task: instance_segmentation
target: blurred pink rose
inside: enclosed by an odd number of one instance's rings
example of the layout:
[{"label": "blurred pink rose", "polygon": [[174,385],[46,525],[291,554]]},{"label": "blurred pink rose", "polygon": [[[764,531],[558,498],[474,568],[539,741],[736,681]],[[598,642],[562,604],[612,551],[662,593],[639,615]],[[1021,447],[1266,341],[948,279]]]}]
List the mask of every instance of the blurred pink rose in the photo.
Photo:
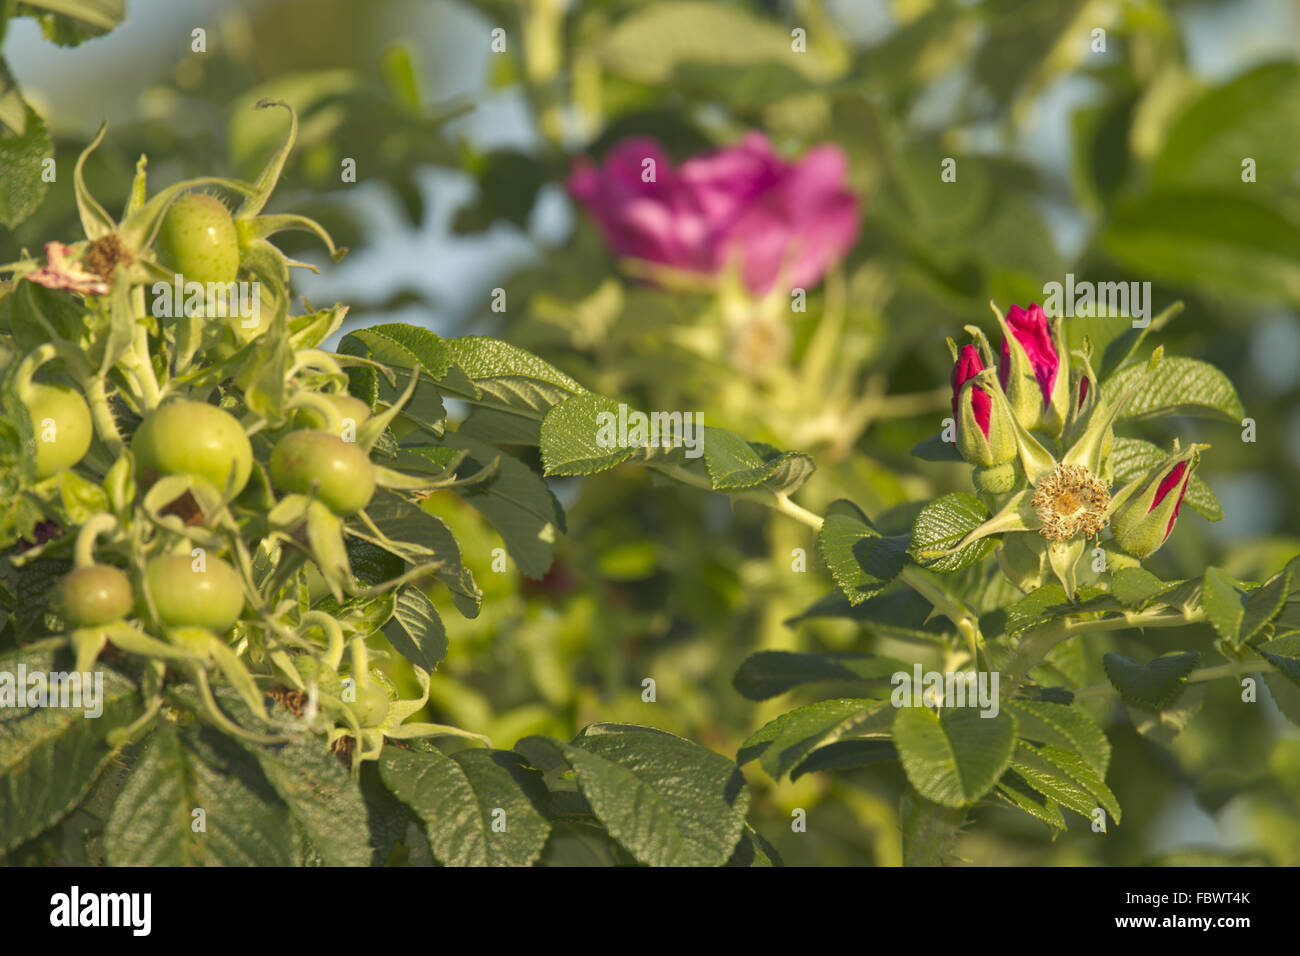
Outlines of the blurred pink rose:
[{"label": "blurred pink rose", "polygon": [[[616,254],[711,276],[725,269],[732,255],[740,257],[743,280],[754,293],[766,293],[779,278],[792,287],[810,288],[855,244],[860,226],[857,198],[845,188],[847,165],[841,149],[831,145],[816,146],[794,165],[781,160],[762,133],[750,132],[738,145],[690,159],[676,168],[656,140],[640,137],[623,140],[609,151],[601,168],[580,158],[569,180],[569,190],[593,217]],[[654,159],[655,182],[642,181],[645,159]]]}]

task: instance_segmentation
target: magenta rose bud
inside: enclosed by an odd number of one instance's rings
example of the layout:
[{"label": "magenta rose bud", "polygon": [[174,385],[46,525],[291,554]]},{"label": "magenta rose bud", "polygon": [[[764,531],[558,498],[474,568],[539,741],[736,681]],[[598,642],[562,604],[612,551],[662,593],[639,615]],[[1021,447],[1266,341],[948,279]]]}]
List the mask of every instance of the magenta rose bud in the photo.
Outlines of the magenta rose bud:
[{"label": "magenta rose bud", "polygon": [[[985,368],[975,345],[965,345],[959,352],[950,378],[953,390],[952,403],[958,451],[964,459],[982,469],[1009,464],[1017,456],[1017,444],[1003,402],[996,402],[986,389],[975,380]],[[1004,469],[1003,478],[1010,480],[1015,471]]]},{"label": "magenta rose bud", "polygon": [[1116,540],[1125,551],[1138,558],[1145,558],[1160,548],[1167,539],[1178,516],[1182,501],[1198,460],[1193,449],[1187,457],[1171,465],[1165,464],[1149,473],[1143,488],[1124,502],[1114,514],[1111,523]]},{"label": "magenta rose bud", "polygon": [[1062,357],[1065,351],[1058,325],[1054,333],[1042,308],[1032,303],[1028,311],[1012,304],[1003,323],[1003,336],[999,377],[1012,409],[1027,429],[1042,428],[1059,438],[1069,412],[1069,376],[1062,368]]},{"label": "magenta rose bud", "polygon": [[860,228],[858,200],[846,189],[847,163],[841,150],[829,145],[813,148],[796,164],[781,160],[761,133],[749,133],[739,144],[688,160],[676,168],[655,139],[629,138],[613,147],[599,168],[584,158],[578,161],[568,183],[571,195],[588,211],[616,256],[635,258],[704,277],[716,277],[734,263],[750,291],[762,295],[780,281],[791,287],[811,288],[854,245]]}]

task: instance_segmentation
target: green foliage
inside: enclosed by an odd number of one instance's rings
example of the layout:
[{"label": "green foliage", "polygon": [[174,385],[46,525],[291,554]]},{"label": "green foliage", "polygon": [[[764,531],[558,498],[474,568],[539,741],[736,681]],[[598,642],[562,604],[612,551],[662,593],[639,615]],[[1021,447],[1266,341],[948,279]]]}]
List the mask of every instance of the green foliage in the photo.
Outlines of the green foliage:
[{"label": "green foliage", "polygon": [[[1191,7],[1154,2],[1108,20],[1104,59],[1076,31],[1087,8],[1014,3],[902,5],[865,42],[846,29],[836,4],[800,3],[792,20],[759,3],[479,3],[470,21],[506,28],[510,48],[450,100],[421,40],[391,41],[383,15],[324,0],[304,30],[298,3],[259,5],[207,53],[140,81],[142,107],[66,175],[115,77],[77,73],[87,115],[39,117],[0,63],[0,258],[13,260],[0,283],[0,660],[89,661],[115,690],[96,721],[51,708],[0,724],[0,849],[7,864],[75,853],[120,864],[736,865],[996,861],[1145,863],[1158,809],[1190,798],[1211,815],[1230,805],[1271,837],[1260,859],[1300,860],[1280,717],[1300,724],[1295,463],[1285,436],[1294,390],[1256,372],[1262,324],[1298,298],[1296,65],[1251,61],[1208,83],[1189,60]],[[1140,563],[1103,530],[1076,554],[1048,556],[1032,506],[973,489],[954,446],[937,437],[949,412],[947,337],[975,322],[999,344],[986,304],[1027,306],[1068,273],[1092,281],[1148,281],[1167,308],[1141,329],[1123,314],[1065,319],[1072,392],[1087,354],[1102,399],[1119,407],[1105,475],[1112,498],[1166,462],[1172,440],[1206,449],[1167,544]],[[673,285],[606,248],[584,216],[565,234],[553,214],[579,153],[597,161],[628,135],[656,135],[675,163],[731,143],[760,130],[790,162],[825,144],[841,149],[863,227],[857,246],[794,306],[781,281],[767,301],[722,283]],[[260,214],[278,180],[276,214],[247,219],[241,277],[263,281],[265,325],[251,342],[201,322],[158,320],[139,299],[158,266],[147,240],[176,193],[145,188],[144,150],[155,170]],[[91,537],[89,552],[131,574],[162,549],[214,548],[244,580],[248,608],[235,628],[210,640],[162,629],[147,608],[106,632],[70,633],[47,599],[76,556],[77,531],[105,514],[119,525]],[[367,403],[376,425],[357,427],[381,485],[362,515],[343,517],[280,493],[264,463],[302,399],[344,391]],[[180,475],[150,488],[126,451],[141,416],[173,395],[223,405],[253,436],[250,487],[234,502]],[[74,470],[34,480],[35,425],[21,408],[16,366],[48,344],[37,378],[79,388],[97,413],[95,445]],[[139,269],[103,295],[37,286],[47,241],[127,236]],[[703,454],[603,444],[597,416],[620,409],[703,411]],[[1000,714],[890,705],[891,678],[927,672],[1000,675]],[[0,4],[63,44],[111,30],[124,13],[117,0]],[[391,690],[388,716],[370,728],[293,668],[307,653],[339,680],[372,671]],[[287,276],[299,258],[321,264],[320,242],[362,253],[335,275],[352,303],[299,313]],[[478,123],[445,124],[499,95],[527,111],[527,137],[484,140]],[[445,300],[424,240],[443,230],[491,270],[466,269]],[[1272,536],[1243,536],[1242,478],[1278,492],[1250,497]],[[294,150],[284,148],[284,112],[247,108],[266,98],[291,103],[301,124]],[[790,807],[814,807],[817,840],[788,835]],[[461,10],[428,11],[428,35],[456,35]],[[1068,452],[1073,432],[1031,436],[1055,462]],[[1070,149],[1050,150],[1033,136],[1059,119]],[[490,245],[507,236],[530,245],[523,267]],[[1259,674],[1269,692],[1247,703],[1237,681]],[[1106,839],[1077,820],[1119,822],[1125,838]],[[1043,97],[1083,78],[1086,101]],[[463,201],[427,184],[453,178],[469,187]],[[509,309],[488,311],[487,285],[504,289]],[[130,207],[119,224],[90,192]],[[61,157],[55,184],[39,177],[48,156]],[[364,198],[338,172],[354,159]],[[1079,234],[1058,243],[1061,207]]]}]

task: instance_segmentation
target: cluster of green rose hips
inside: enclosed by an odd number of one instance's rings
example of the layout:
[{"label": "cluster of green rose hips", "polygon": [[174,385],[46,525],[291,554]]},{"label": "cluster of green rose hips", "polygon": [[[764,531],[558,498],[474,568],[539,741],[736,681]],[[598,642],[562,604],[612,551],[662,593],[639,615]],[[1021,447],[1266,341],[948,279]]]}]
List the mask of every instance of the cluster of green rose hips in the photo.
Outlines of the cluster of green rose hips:
[{"label": "cluster of green rose hips", "polygon": [[[342,522],[364,512],[379,484],[411,490],[419,481],[377,466],[369,454],[412,392],[419,370],[403,396],[376,415],[368,403],[349,394],[340,358],[296,343],[287,328],[287,260],[265,237],[286,228],[324,231],[301,216],[257,216],[276,180],[296,131],[295,118],[288,141],[255,184],[203,179],[176,185],[145,202],[142,159],[131,203],[121,223],[113,222],[85,190],[77,164],[77,195],[88,240],[68,246],[50,242],[43,265],[29,258],[5,269],[14,279],[0,285],[0,299],[21,294],[25,281],[69,297],[85,316],[78,332],[42,344],[8,367],[5,386],[25,449],[15,469],[23,495],[43,502],[92,473],[106,494],[108,509],[75,523],[74,568],[57,583],[51,606],[62,620],[82,671],[109,645],[155,664],[153,715],[160,703],[165,666],[188,666],[213,719],[235,730],[213,701],[206,673],[215,665],[254,712],[264,717],[262,695],[244,660],[250,655],[310,698],[311,714],[326,714],[333,741],[350,734],[368,755],[378,750],[377,728],[412,737],[429,725],[395,726],[425,701],[397,702],[393,684],[369,663],[365,630],[311,608],[324,595],[357,591],[343,544]],[[146,288],[173,278],[219,289],[248,276],[267,292],[251,326],[237,317],[187,326],[141,313]],[[274,327],[268,350],[288,344],[293,354],[283,407],[270,414],[252,408],[246,394],[258,371],[259,338]],[[242,193],[246,201],[234,215],[224,202],[197,187],[211,183]],[[56,537],[13,559],[15,564],[67,544]],[[338,307],[313,341],[335,331],[344,311]],[[106,538],[119,563],[95,560]],[[20,337],[0,335],[1,358]],[[244,539],[249,530],[259,542],[251,554]],[[270,454],[256,464],[253,441]],[[254,564],[261,563],[262,588],[255,587]],[[129,439],[122,423],[140,418]],[[127,332],[114,338],[115,319]]]}]

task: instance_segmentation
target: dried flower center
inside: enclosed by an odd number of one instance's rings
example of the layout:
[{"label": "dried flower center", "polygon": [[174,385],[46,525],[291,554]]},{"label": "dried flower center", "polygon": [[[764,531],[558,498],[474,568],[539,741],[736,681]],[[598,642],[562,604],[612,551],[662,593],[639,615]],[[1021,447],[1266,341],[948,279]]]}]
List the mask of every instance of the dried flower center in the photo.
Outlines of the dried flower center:
[{"label": "dried flower center", "polygon": [[111,233],[101,237],[90,244],[82,258],[82,264],[89,271],[108,281],[112,278],[115,269],[119,263],[129,264],[133,258],[125,245],[116,233]]},{"label": "dried flower center", "polygon": [[1106,512],[1110,502],[1110,494],[1106,484],[1092,475],[1086,467],[1080,465],[1060,464],[1039,482],[1031,502],[1042,523],[1041,534],[1048,539],[1063,541],[1073,538],[1081,533],[1086,537],[1097,536],[1108,523]]}]

